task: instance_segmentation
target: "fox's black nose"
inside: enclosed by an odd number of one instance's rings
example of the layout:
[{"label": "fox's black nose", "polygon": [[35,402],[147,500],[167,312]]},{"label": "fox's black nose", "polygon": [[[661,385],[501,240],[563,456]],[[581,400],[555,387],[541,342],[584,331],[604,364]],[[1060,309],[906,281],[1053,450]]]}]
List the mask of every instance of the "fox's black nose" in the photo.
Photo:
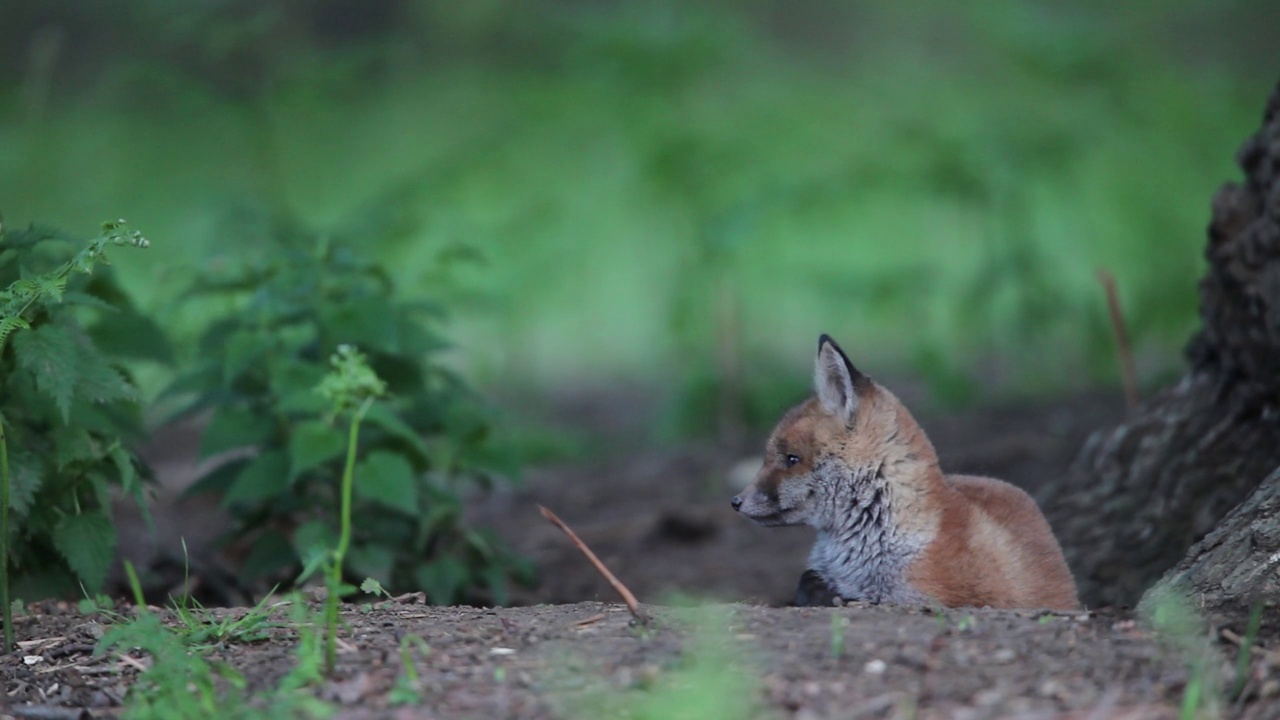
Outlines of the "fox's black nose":
[{"label": "fox's black nose", "polygon": [[739,496],[732,497],[731,504],[735,511],[739,510],[743,503],[743,499]]}]

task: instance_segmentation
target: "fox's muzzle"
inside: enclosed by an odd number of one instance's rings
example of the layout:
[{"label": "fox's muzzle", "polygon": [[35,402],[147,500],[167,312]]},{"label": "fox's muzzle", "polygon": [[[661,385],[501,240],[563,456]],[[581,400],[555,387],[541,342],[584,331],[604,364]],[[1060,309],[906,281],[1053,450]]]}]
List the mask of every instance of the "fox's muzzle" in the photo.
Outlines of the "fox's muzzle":
[{"label": "fox's muzzle", "polygon": [[767,525],[784,524],[781,517],[781,509],[776,498],[761,490],[750,487],[731,499],[731,504],[734,509],[744,516],[760,524]]},{"label": "fox's muzzle", "polygon": [[764,492],[751,488],[747,488],[730,500],[733,509],[749,517],[765,514],[770,514],[776,510]]}]

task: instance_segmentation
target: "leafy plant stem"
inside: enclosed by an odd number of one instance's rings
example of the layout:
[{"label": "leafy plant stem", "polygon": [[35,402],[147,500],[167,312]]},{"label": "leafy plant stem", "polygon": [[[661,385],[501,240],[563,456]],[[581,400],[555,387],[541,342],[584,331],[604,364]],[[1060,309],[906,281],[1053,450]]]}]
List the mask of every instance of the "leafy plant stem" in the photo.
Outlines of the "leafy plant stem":
[{"label": "leafy plant stem", "polygon": [[1200,677],[1196,674],[1187,685],[1184,691],[1183,702],[1180,709],[1179,720],[1194,720],[1197,716],[1200,707],[1201,689],[1201,682]]},{"label": "leafy plant stem", "polygon": [[1,651],[8,653],[14,646],[12,610],[9,597],[8,568],[9,513],[11,484],[3,416],[0,416],[0,614],[2,614],[4,627],[3,631],[4,645]]},{"label": "leafy plant stem", "polygon": [[125,560],[123,564],[139,615],[149,613],[139,578],[134,567],[130,561]]},{"label": "leafy plant stem", "polygon": [[353,490],[354,470],[357,452],[359,425],[373,402],[373,398],[366,398],[354,414],[349,427],[347,452],[342,480],[340,519],[340,536],[338,544],[333,553],[326,598],[326,621],[327,627],[326,650],[326,672],[332,673],[336,663],[336,642],[337,620],[344,559],[350,544],[351,534],[351,510]]}]

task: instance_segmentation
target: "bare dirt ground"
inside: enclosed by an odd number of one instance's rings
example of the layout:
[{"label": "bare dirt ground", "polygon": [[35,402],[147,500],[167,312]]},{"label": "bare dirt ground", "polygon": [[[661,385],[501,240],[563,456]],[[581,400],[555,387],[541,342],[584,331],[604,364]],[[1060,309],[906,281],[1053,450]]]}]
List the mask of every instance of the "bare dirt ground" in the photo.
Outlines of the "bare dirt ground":
[{"label": "bare dirt ground", "polygon": [[[740,447],[688,446],[664,450],[634,446],[602,459],[534,469],[522,486],[476,498],[471,519],[491,525],[539,567],[540,584],[516,591],[511,608],[440,608],[423,605],[419,597],[345,607],[337,674],[315,693],[338,706],[341,718],[760,717],[825,718],[1176,718],[1189,688],[1211,694],[1222,717],[1280,718],[1280,638],[1262,638],[1248,665],[1244,692],[1236,702],[1215,688],[1231,687],[1238,649],[1229,639],[1243,628],[1208,628],[1202,636],[1213,647],[1199,680],[1189,669],[1189,653],[1162,640],[1124,608],[1077,614],[852,606],[829,609],[780,608],[790,599],[812,537],[805,529],[760,529],[735,516],[728,504],[735,479],[753,471],[745,460],[763,441],[763,434]],[[15,623],[22,652],[0,656],[0,718],[112,717],[145,660],[92,653],[107,619],[80,614],[63,603],[41,603]],[[988,473],[1035,489],[1065,468],[1087,432],[1118,416],[1122,409],[1113,397],[1084,397],[1030,407],[990,408],[922,419],[949,471]],[[281,626],[260,642],[218,645],[209,656],[243,671],[251,689],[270,687],[296,665],[297,631],[280,607]],[[559,532],[536,512],[541,502],[565,519],[649,608],[657,624],[638,628],[606,584]],[[394,706],[392,688],[405,680],[398,643],[409,634],[423,638],[431,652],[411,654],[418,676],[418,702]],[[159,458],[162,475],[191,471],[181,442],[169,440]],[[196,509],[185,500],[171,526],[190,528]],[[691,597],[714,601],[697,612],[685,606]],[[609,429],[623,438],[636,430],[623,424]]]},{"label": "bare dirt ground", "polygon": [[[345,629],[336,674],[317,694],[338,706],[341,718],[425,718],[682,717],[678,709],[723,709],[684,717],[907,718],[1176,718],[1190,677],[1183,656],[1165,648],[1135,620],[1107,614],[1044,615],[1028,612],[857,607],[825,609],[771,608],[742,604],[708,606],[698,612],[672,607],[648,607],[656,621],[651,629],[638,628],[621,605],[594,602],[495,609],[434,607],[390,601],[344,611]],[[1,714],[25,719],[112,716],[142,662],[92,655],[102,620],[47,607],[16,625],[28,648],[0,659],[9,706]],[[295,665],[296,632],[286,623],[268,641],[218,646],[209,655],[244,672],[251,691],[272,687]],[[391,690],[405,674],[397,650],[400,638],[411,634],[423,638],[431,652],[412,655],[420,698],[412,705],[392,706]],[[1221,709],[1235,718],[1274,718],[1280,707],[1273,698]],[[1230,677],[1226,655],[1209,672]],[[1267,672],[1260,658],[1253,672]]]},{"label": "bare dirt ground", "polygon": [[[1043,616],[995,611],[926,611],[878,607],[820,610],[725,605],[713,607],[728,626],[720,636],[741,675],[721,678],[733,692],[744,687],[750,704],[731,696],[736,716],[855,717],[1175,717],[1188,672],[1133,621],[1099,616]],[[595,602],[488,610],[383,602],[366,611],[348,609],[337,673],[319,694],[343,707],[342,717],[595,717],[605,701],[614,712],[640,707],[644,691],[678,693],[678,682],[701,660],[694,646],[707,617],[668,607],[652,607],[656,629],[640,630],[621,605]],[[0,661],[13,717],[52,717],[47,707],[84,707],[94,714],[109,715],[138,669],[113,657],[92,657],[91,649],[101,631],[100,620],[49,610],[17,624],[36,665],[10,654]],[[238,667],[258,689],[278,682],[294,663],[294,634],[283,628],[273,641],[221,647],[210,656]],[[397,643],[406,634],[420,635],[432,652],[413,661],[421,678],[421,706],[389,707],[388,696],[402,670]],[[841,653],[832,652],[832,633],[845,639]],[[37,703],[45,713],[22,707],[22,701]],[[833,631],[832,614],[848,621]],[[709,672],[722,675],[733,671],[718,665]]]}]

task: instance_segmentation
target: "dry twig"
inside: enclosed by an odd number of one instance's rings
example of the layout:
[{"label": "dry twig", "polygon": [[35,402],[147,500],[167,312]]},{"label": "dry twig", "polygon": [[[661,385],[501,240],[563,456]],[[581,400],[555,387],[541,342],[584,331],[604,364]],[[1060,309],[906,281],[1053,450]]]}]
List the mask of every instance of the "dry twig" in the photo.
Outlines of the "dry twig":
[{"label": "dry twig", "polygon": [[1130,410],[1134,409],[1140,401],[1136,371],[1124,318],[1119,301],[1118,293],[1114,276],[1108,270],[1100,268],[1097,272],[1100,281],[1104,288],[1112,327],[1117,347],[1117,353],[1120,364],[1127,403]]},{"label": "dry twig", "polygon": [[565,533],[571,541],[587,558],[622,598],[628,609],[637,622],[643,625],[649,625],[650,619],[646,613],[642,610],[636,598],[622,582],[618,580],[569,526],[545,506],[537,505],[541,514]]},{"label": "dry twig", "polygon": [[6,712],[11,712],[16,717],[25,720],[79,720],[83,718],[91,718],[92,716],[87,709],[79,708],[67,708],[44,705],[20,705],[9,708]]},{"label": "dry twig", "polygon": [[1238,647],[1243,648],[1247,646],[1251,655],[1259,655],[1265,657],[1269,660],[1273,659],[1280,660],[1280,654],[1273,650],[1260,646],[1254,641],[1248,641],[1237,633],[1228,628],[1222,628],[1220,631],[1220,637]]}]

